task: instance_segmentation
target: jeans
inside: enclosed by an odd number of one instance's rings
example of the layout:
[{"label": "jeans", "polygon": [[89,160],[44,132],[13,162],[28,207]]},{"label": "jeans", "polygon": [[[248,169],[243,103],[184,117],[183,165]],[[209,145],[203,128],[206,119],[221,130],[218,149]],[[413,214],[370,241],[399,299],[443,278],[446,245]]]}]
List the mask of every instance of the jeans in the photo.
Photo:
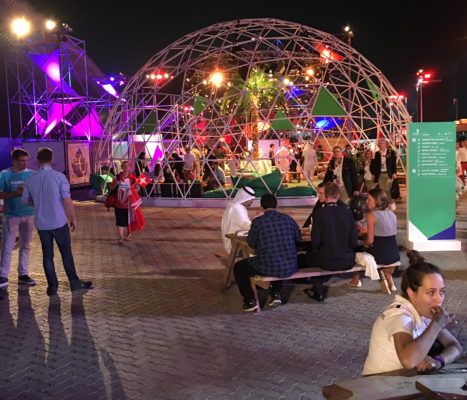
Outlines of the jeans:
[{"label": "jeans", "polygon": [[63,265],[72,289],[79,285],[80,281],[76,273],[71,247],[71,239],[69,227],[66,223],[63,227],[52,230],[37,230],[41,241],[43,256],[43,265],[49,288],[54,289],[58,289],[58,282],[55,270],[54,259],[54,250],[53,241],[55,240],[61,254]]},{"label": "jeans", "polygon": [[19,276],[24,275],[28,275],[28,266],[30,250],[30,243],[32,238],[32,234],[34,226],[34,216],[14,217],[3,216],[3,245],[1,257],[0,277],[4,278],[8,278],[12,256],[17,234],[19,233],[19,248],[18,271]]},{"label": "jeans", "polygon": [[[254,295],[251,286],[250,281],[250,277],[261,274],[252,267],[249,262],[248,258],[238,261],[234,266],[234,271],[235,279],[239,288],[239,290],[245,302],[248,302],[252,299],[254,299]],[[271,295],[275,293],[280,292],[282,285],[282,281],[272,281],[270,291]]]}]

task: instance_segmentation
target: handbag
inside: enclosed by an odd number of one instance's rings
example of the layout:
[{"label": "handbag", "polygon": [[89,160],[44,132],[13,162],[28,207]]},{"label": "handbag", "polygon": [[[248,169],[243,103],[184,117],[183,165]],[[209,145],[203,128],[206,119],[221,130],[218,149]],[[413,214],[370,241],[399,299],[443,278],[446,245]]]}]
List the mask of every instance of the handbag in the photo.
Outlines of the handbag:
[{"label": "handbag", "polygon": [[400,197],[400,192],[399,183],[397,178],[395,178],[392,183],[391,189],[390,190],[391,198],[394,199],[399,199]]},{"label": "handbag", "polygon": [[118,186],[117,186],[111,191],[110,191],[106,199],[104,204],[107,209],[110,209],[110,207],[115,207],[115,205],[117,201],[117,196]]}]

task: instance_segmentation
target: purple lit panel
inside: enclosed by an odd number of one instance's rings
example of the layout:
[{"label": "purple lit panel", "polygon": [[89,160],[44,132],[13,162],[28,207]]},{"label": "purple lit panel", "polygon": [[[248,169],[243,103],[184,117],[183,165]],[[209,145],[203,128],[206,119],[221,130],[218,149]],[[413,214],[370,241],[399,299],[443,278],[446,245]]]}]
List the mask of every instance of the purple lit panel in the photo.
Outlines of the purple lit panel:
[{"label": "purple lit panel", "polygon": [[55,127],[60,121],[64,120],[67,114],[71,112],[73,109],[79,102],[73,103],[50,103],[48,110],[48,118],[47,125],[43,133],[43,137],[47,136]]},{"label": "purple lit panel", "polygon": [[99,117],[95,109],[91,109],[91,114],[89,114],[73,127],[69,131],[72,137],[78,137],[87,136],[88,140],[92,137],[101,137],[103,128],[100,122]]},{"label": "purple lit panel", "polygon": [[[59,50],[58,49],[53,52],[48,54],[29,54],[29,56],[34,63],[47,75],[50,80],[52,84],[52,91],[61,90],[65,93],[69,95],[77,95],[77,93],[61,78],[60,73]],[[50,89],[50,86],[47,87]]]}]

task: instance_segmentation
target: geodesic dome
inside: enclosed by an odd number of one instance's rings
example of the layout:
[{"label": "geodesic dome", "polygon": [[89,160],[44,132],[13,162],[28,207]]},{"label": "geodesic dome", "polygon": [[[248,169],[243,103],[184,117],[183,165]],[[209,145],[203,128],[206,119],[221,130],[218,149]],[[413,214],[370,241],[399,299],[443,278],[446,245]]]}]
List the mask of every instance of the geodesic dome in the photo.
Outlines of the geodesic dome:
[{"label": "geodesic dome", "polygon": [[[384,137],[397,148],[404,145],[406,128],[410,118],[403,103],[398,101],[398,94],[380,71],[356,50],[333,35],[300,24],[274,19],[246,19],[216,24],[184,36],[155,55],[132,77],[109,115],[97,157],[98,163],[128,159],[133,162],[143,151],[149,164],[159,163],[164,173],[165,184],[170,183],[172,188],[169,196],[186,198],[201,195],[195,188],[207,176],[220,187],[210,195],[217,197],[232,197],[242,181],[239,177],[257,178],[267,192],[278,192],[281,186],[271,185],[268,178],[274,170],[284,183],[291,170],[300,171],[300,147],[308,143],[320,148],[322,161],[326,161],[333,145],[351,143],[353,147],[364,146],[371,138]],[[183,152],[189,146],[197,159],[194,173],[188,176],[183,173]],[[213,172],[212,161],[218,159],[226,181]],[[302,185],[311,186],[313,177],[305,173]],[[275,144],[275,157],[269,154],[270,144]],[[148,196],[156,193],[153,185],[147,192]]]}]

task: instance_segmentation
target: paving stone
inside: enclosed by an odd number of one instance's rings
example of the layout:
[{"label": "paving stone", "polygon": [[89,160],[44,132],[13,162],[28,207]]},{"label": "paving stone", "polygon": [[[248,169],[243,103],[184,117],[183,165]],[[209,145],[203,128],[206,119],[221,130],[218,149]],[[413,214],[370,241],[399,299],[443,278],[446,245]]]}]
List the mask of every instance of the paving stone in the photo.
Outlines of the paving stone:
[{"label": "paving stone", "polygon": [[[18,288],[13,266],[7,297],[0,302],[0,399],[171,399],[322,399],[322,386],[359,376],[366,356],[372,323],[393,297],[380,293],[379,283],[364,279],[362,289],[348,288],[347,277],[332,277],[329,298],[323,303],[312,302],[302,291],[305,285],[288,283],[284,285],[286,304],[275,309],[266,306],[261,314],[245,315],[241,310],[241,298],[235,285],[228,290],[221,290],[226,271],[214,254],[223,250],[219,227],[223,209],[143,209],[147,224],[144,232],[136,232],[132,242],[117,245],[113,214],[106,212],[102,204],[84,202],[75,204],[80,228],[71,235],[77,271],[82,279],[92,279],[95,288],[83,295],[72,295],[57,252],[56,265],[60,284],[58,295],[49,299],[45,292],[47,285],[42,269],[42,257],[39,237],[34,233],[31,249],[30,272],[38,284],[30,289]],[[441,267],[446,275],[447,298],[445,304],[448,310],[457,314],[458,326],[451,330],[467,345],[467,256],[467,198],[462,202],[456,230],[462,238],[463,252],[427,253],[425,258]],[[282,209],[302,224],[310,212],[305,208]],[[398,210],[400,230],[405,229],[404,211]],[[400,287],[400,277],[395,277],[396,286]]]}]

